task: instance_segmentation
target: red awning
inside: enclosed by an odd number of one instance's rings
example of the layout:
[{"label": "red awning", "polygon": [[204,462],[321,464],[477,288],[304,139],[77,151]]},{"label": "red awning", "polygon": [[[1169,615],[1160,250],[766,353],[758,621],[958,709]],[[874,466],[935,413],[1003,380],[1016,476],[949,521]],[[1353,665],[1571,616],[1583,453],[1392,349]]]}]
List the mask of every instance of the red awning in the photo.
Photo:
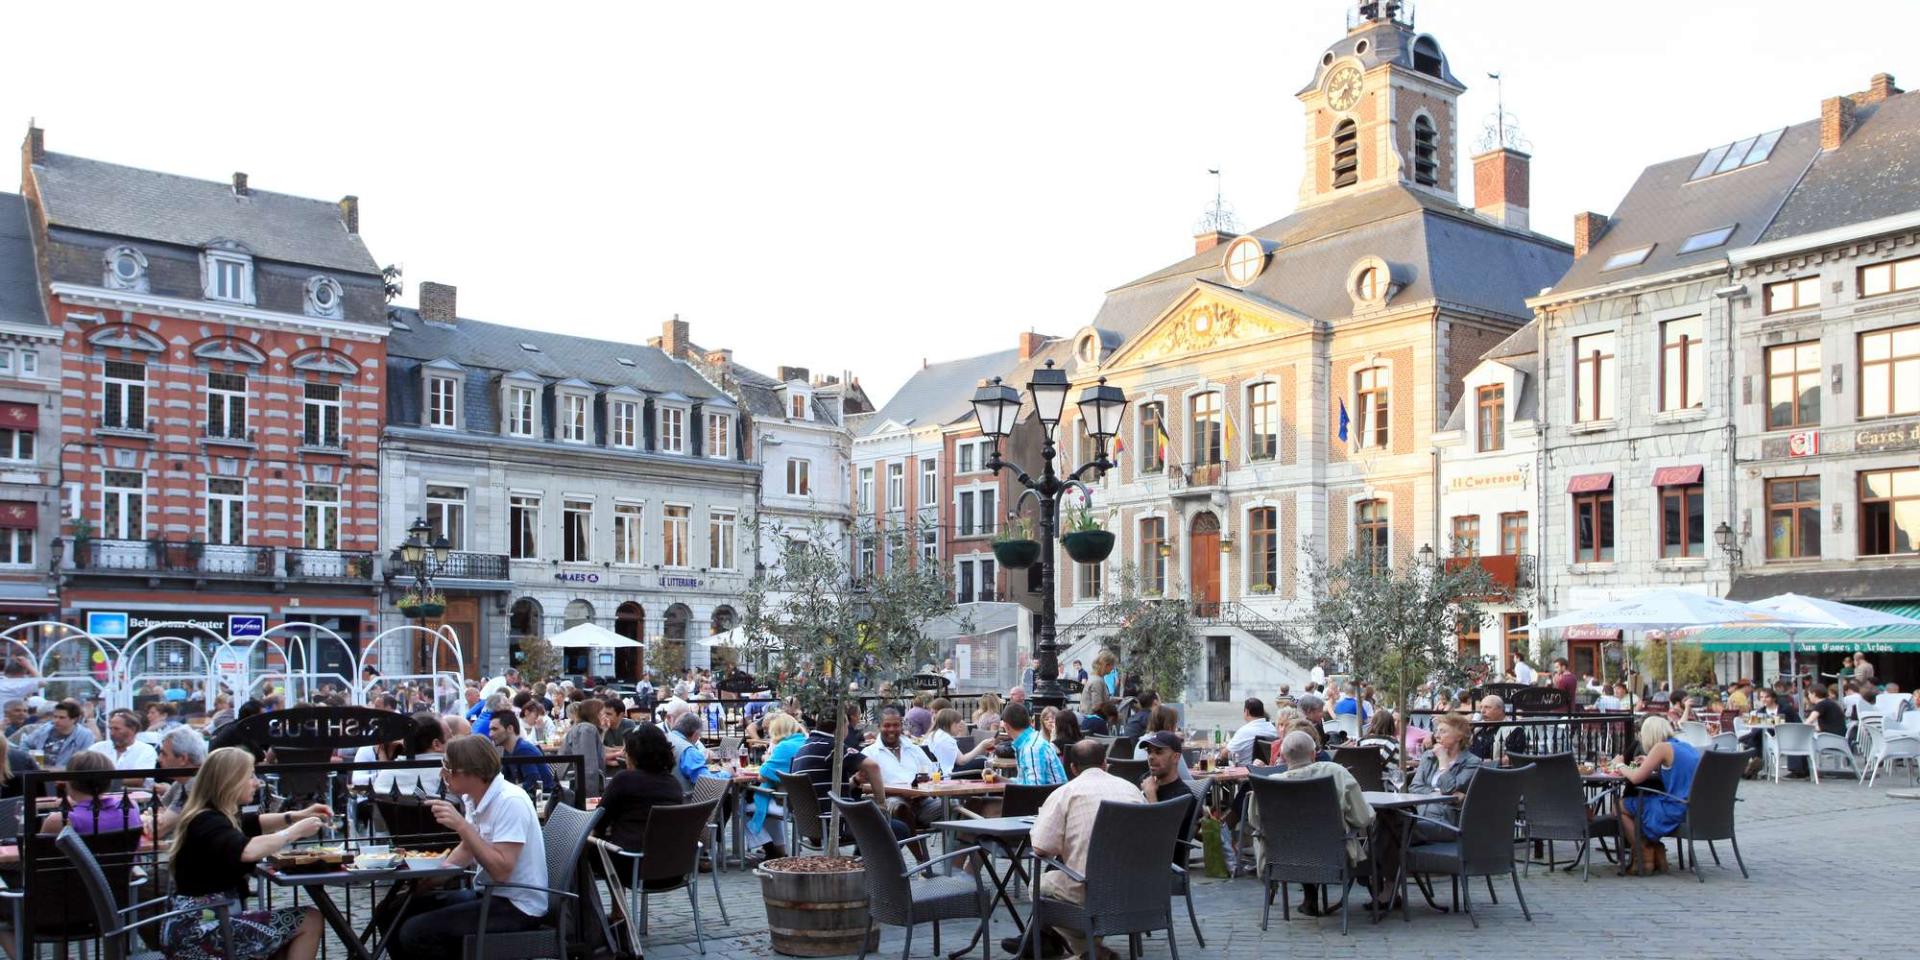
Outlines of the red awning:
[{"label": "red awning", "polygon": [[0,402],[0,428],[23,430],[35,430],[38,425],[38,408],[36,404],[8,402]]},{"label": "red awning", "polygon": [[1703,467],[1699,465],[1658,468],[1653,475],[1653,486],[1658,487],[1677,485],[1691,485],[1700,483],[1703,473]]},{"label": "red awning", "polygon": [[1589,493],[1610,490],[1613,482],[1613,473],[1596,473],[1573,476],[1570,480],[1567,492],[1571,494]]},{"label": "red awning", "polygon": [[0,529],[38,529],[37,505],[31,502],[13,501],[0,501]]}]

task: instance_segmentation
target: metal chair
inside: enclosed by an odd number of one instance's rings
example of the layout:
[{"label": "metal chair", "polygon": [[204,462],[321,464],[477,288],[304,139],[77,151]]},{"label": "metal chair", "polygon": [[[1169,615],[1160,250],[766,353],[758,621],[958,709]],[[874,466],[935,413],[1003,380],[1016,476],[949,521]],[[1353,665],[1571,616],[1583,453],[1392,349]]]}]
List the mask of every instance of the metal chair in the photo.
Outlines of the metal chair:
[{"label": "metal chair", "polygon": [[1363,791],[1384,791],[1386,787],[1384,780],[1385,760],[1383,752],[1378,747],[1366,746],[1340,746],[1331,750],[1334,762],[1347,769],[1359,783]]},{"label": "metal chair", "polygon": [[1408,873],[1450,875],[1473,926],[1479,925],[1472,912],[1470,877],[1509,875],[1526,919],[1531,920],[1512,855],[1514,824],[1525,785],[1531,774],[1531,767],[1503,768],[1482,766],[1470,780],[1457,825],[1415,814],[1415,819],[1432,825],[1455,836],[1454,840],[1410,846],[1405,856]]},{"label": "metal chair", "polygon": [[[542,829],[549,887],[489,881],[484,885],[476,933],[465,936],[464,953],[469,958],[500,956],[523,958],[546,957],[563,960],[569,956],[567,934],[570,923],[569,905],[579,901],[578,878],[580,856],[602,812],[581,810],[571,806],[557,808]],[[487,918],[497,891],[507,889],[537,890],[548,895],[548,909],[537,929],[509,932],[487,932]],[[523,849],[522,856],[532,853]]]},{"label": "metal chair", "polygon": [[1704,883],[1694,845],[1696,841],[1706,841],[1717,866],[1721,863],[1714,842],[1723,839],[1730,843],[1744,879],[1749,877],[1735,836],[1735,810],[1739,780],[1750,758],[1750,753],[1702,752],[1687,798],[1681,798],[1643,786],[1641,792],[1676,799],[1686,806],[1686,816],[1673,836],[1686,842],[1687,857],[1692,861],[1696,879]]},{"label": "metal chair", "polygon": [[[1047,870],[1059,871],[1085,887],[1081,904],[1037,894],[1033,901],[1030,925],[1076,928],[1090,941],[1098,937],[1168,930],[1168,947],[1173,960],[1178,960],[1177,939],[1174,935],[1171,899],[1166,888],[1137,881],[1167,865],[1167,854],[1179,836],[1181,822],[1189,817],[1190,795],[1150,804],[1104,801],[1096,813],[1084,875],[1055,859],[1037,855],[1036,862],[1043,875],[1034,877],[1038,887]],[[1033,957],[1038,960],[1042,936],[1028,937]]]},{"label": "metal chair", "polygon": [[[1511,761],[1533,770],[1523,786],[1525,837],[1528,842],[1543,841],[1547,843],[1547,865],[1550,872],[1555,867],[1554,842],[1573,841],[1579,845],[1577,856],[1567,864],[1569,871],[1576,862],[1582,867],[1583,881],[1590,878],[1591,841],[1598,838],[1619,837],[1618,817],[1597,815],[1594,802],[1589,802],[1571,752],[1539,755],[1509,754]],[[1531,857],[1524,868],[1530,872]]]},{"label": "metal chair", "polygon": [[[179,916],[201,913],[204,908],[198,907],[155,913],[137,920],[132,917],[169,900],[163,897],[121,908],[113,883],[85,840],[70,827],[65,827],[54,840],[54,845],[78,875],[93,912],[93,924],[103,944],[105,960],[161,960],[163,953],[132,950],[130,934],[137,929]],[[232,902],[213,906],[222,939],[223,956],[235,956],[231,914]]]},{"label": "metal chair", "polygon": [[1283,922],[1290,922],[1289,883],[1341,885],[1341,930],[1347,934],[1350,905],[1348,893],[1354,878],[1347,854],[1347,841],[1353,838],[1342,815],[1338,779],[1330,775],[1307,778],[1251,778],[1248,782],[1256,808],[1255,827],[1261,838],[1265,856],[1259,866],[1259,878],[1265,886],[1261,930],[1267,930],[1272,902],[1277,892],[1283,904]]},{"label": "metal chair", "polygon": [[1814,739],[1815,727],[1806,723],[1783,723],[1773,728],[1773,736],[1770,742],[1773,761],[1773,776],[1776,783],[1780,780],[1784,759],[1792,757],[1803,757],[1808,760],[1812,782],[1819,784],[1818,766],[1815,760]]},{"label": "metal chair", "polygon": [[[648,901],[651,894],[686,889],[691,907],[698,951],[704,955],[704,935],[701,925],[697,894],[698,863],[703,844],[704,827],[713,815],[718,800],[709,800],[702,803],[656,806],[650,811],[641,850],[618,850],[617,854],[630,860],[627,882],[629,924],[638,922],[639,930],[632,934],[635,952],[642,950],[638,939],[646,935],[648,928]],[[730,924],[718,884],[717,874],[709,874],[723,921]]]},{"label": "metal chair", "polygon": [[[955,850],[909,868],[901,851],[903,845],[925,841],[924,835],[897,842],[886,813],[872,800],[851,801],[836,797],[832,800],[848,825],[865,866],[864,879],[869,899],[869,923],[906,927],[902,959],[910,958],[914,928],[921,923],[932,923],[933,953],[940,954],[940,920],[977,918],[983,960],[991,960],[988,921],[993,904],[978,872],[967,876],[933,876],[932,867],[983,850],[978,845]],[[863,937],[860,958],[866,957],[871,935]],[[924,878],[916,883],[912,878],[917,874]]]}]

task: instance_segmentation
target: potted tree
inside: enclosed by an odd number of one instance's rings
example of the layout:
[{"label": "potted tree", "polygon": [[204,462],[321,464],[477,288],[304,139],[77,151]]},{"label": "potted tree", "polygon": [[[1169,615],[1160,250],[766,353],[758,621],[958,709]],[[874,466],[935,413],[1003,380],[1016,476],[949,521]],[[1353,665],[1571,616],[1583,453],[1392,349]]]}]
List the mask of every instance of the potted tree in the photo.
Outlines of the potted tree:
[{"label": "potted tree", "polygon": [[1033,536],[1033,526],[1030,519],[1017,515],[1010,515],[996,537],[992,548],[996,559],[1003,568],[1011,570],[1021,570],[1032,566],[1039,558],[1040,544]]},{"label": "potted tree", "polygon": [[[808,536],[791,538],[773,530],[771,542],[787,544],[780,562],[755,576],[742,599],[742,640],[736,648],[742,662],[768,664],[777,696],[796,700],[810,716],[843,716],[856,691],[897,685],[921,663],[933,661],[937,643],[926,630],[928,622],[955,609],[952,589],[938,564],[890,564],[882,571],[864,576],[852,566],[838,535],[817,526]],[[865,873],[861,861],[840,855],[838,808],[829,809],[822,854],[771,859],[758,866],[774,951],[788,955],[813,956],[858,952],[871,941]],[[855,537],[889,538],[889,555],[904,555],[910,548],[903,536],[856,530]],[[829,776],[834,784],[845,782],[841,753],[836,751]],[[793,929],[804,925],[779,920],[804,916],[806,933]]]},{"label": "potted tree", "polygon": [[1094,613],[1103,622],[1121,624],[1109,641],[1130,676],[1138,679],[1141,689],[1153,689],[1172,709],[1184,716],[1182,703],[1200,656],[1201,644],[1194,639],[1191,607],[1184,602],[1168,602],[1144,589],[1140,572],[1130,563],[1120,572],[1120,590],[1106,599]]},{"label": "potted tree", "polygon": [[1083,564],[1097,564],[1105,561],[1112,551],[1115,541],[1115,534],[1102,528],[1089,506],[1082,505],[1071,509],[1068,513],[1062,543],[1070,557],[1076,562]]}]

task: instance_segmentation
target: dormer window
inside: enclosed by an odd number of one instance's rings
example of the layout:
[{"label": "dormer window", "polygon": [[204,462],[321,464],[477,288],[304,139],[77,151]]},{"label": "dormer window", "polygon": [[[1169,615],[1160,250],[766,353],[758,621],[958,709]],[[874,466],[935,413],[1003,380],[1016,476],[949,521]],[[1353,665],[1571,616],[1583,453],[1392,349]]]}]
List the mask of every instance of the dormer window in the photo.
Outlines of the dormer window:
[{"label": "dormer window", "polygon": [[660,406],[658,412],[658,452],[680,455],[686,453],[686,419],[688,411],[684,408],[672,406]]},{"label": "dormer window", "polygon": [[104,259],[104,286],[110,289],[145,292],[148,288],[146,257],[132,246],[117,246],[108,250]]},{"label": "dormer window", "polygon": [[790,391],[788,397],[788,415],[790,419],[801,420],[812,420],[810,394],[800,391]]},{"label": "dormer window", "polygon": [[531,438],[535,436],[538,428],[537,407],[538,391],[532,386],[511,385],[506,388],[503,416],[506,433],[511,436]]},{"label": "dormer window", "polygon": [[641,401],[637,399],[624,399],[617,396],[609,398],[607,406],[609,419],[608,444],[619,449],[637,449],[640,435],[639,429]]},{"label": "dormer window", "polygon": [[709,412],[706,416],[705,455],[711,459],[731,459],[733,452],[733,432],[734,422],[732,414]]},{"label": "dormer window", "polygon": [[560,419],[561,438],[564,442],[575,443],[588,443],[593,431],[592,416],[592,397],[586,394],[566,392],[560,394]]},{"label": "dormer window", "polygon": [[252,259],[248,255],[227,250],[207,250],[203,256],[204,294],[207,299],[250,305],[255,302]]},{"label": "dormer window", "polygon": [[322,318],[337,319],[342,316],[342,289],[339,283],[330,277],[316,276],[309,279],[306,284],[304,306],[306,315]]},{"label": "dormer window", "polygon": [[458,429],[459,383],[456,378],[448,376],[429,376],[427,383],[427,426],[438,429]]}]

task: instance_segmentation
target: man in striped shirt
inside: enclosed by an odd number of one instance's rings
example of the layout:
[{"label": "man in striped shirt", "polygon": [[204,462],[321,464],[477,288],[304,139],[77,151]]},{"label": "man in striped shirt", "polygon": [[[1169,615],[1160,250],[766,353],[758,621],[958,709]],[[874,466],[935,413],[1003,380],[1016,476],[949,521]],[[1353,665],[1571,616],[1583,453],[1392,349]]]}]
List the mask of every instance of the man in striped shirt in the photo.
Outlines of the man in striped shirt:
[{"label": "man in striped shirt", "polygon": [[[830,814],[832,810],[831,798],[834,794],[832,772],[835,748],[842,750],[842,799],[855,800],[863,798],[862,787],[868,787],[883,795],[884,781],[878,762],[842,742],[838,736],[839,719],[829,714],[817,719],[805,742],[795,754],[792,762],[791,775],[804,777],[812,785],[822,814]],[[898,819],[889,818],[896,840],[903,840],[912,835],[907,825]],[[916,851],[924,859],[924,851]]]},{"label": "man in striped shirt", "polygon": [[1002,715],[1002,725],[1011,740],[1017,766],[1016,783],[1028,785],[1043,785],[1066,783],[1067,776],[1058,752],[1031,723],[1031,718],[1025,706],[1016,703],[1005,706]]}]

